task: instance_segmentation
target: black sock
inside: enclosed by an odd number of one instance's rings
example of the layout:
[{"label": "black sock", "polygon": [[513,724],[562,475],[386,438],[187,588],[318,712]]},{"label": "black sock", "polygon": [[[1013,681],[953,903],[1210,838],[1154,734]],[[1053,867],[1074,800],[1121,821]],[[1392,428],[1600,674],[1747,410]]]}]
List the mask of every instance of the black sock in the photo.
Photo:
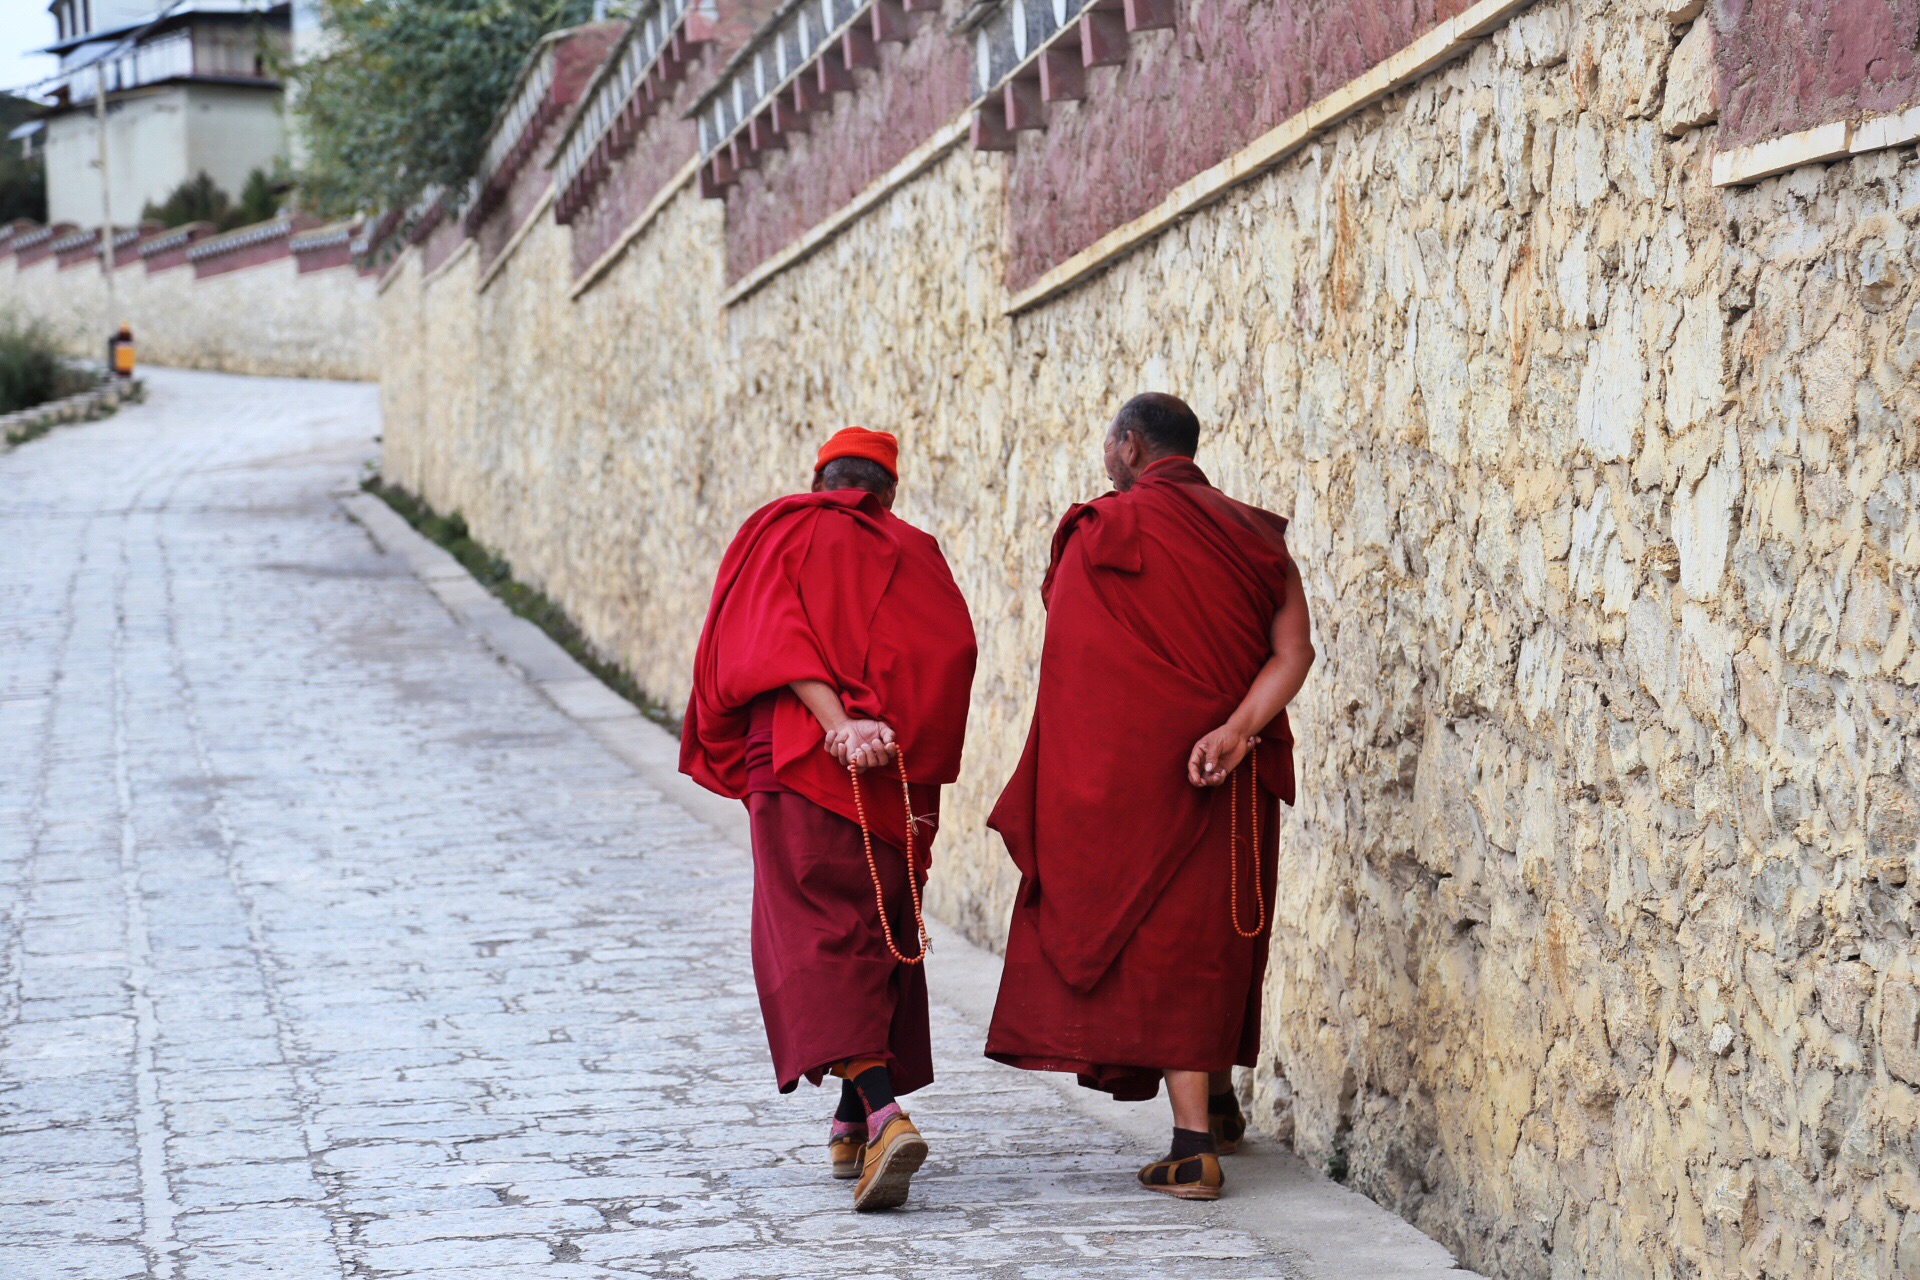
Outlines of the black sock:
[{"label": "black sock", "polygon": [[852,1081],[843,1079],[838,1106],[833,1119],[844,1123],[857,1124],[865,1121],[866,1113],[861,1098]]},{"label": "black sock", "polygon": [[863,1118],[895,1102],[890,1076],[886,1066],[874,1066],[860,1073],[851,1083],[858,1099],[864,1106]]},{"label": "black sock", "polygon": [[1216,1154],[1216,1146],[1211,1132],[1186,1130],[1176,1126],[1173,1130],[1172,1142],[1168,1160],[1179,1160],[1199,1154]]},{"label": "black sock", "polygon": [[1208,1115],[1232,1116],[1239,1114],[1239,1106],[1237,1096],[1233,1089],[1217,1094],[1210,1094],[1208,1100]]}]

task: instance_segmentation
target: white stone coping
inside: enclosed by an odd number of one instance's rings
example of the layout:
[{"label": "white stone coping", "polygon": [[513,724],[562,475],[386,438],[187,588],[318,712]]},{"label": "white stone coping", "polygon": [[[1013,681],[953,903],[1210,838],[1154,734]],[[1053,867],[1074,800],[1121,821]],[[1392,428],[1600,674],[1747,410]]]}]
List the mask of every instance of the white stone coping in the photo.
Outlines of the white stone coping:
[{"label": "white stone coping", "polygon": [[517,227],[501,250],[481,274],[476,286],[476,293],[483,292],[505,267],[534,228],[550,209],[555,199],[555,187],[550,183],[544,191],[534,207]]},{"label": "white stone coping", "polygon": [[459,246],[450,253],[447,258],[430,271],[423,275],[420,282],[422,288],[427,287],[451,270],[474,252],[476,247],[476,241],[470,237],[462,240]]},{"label": "white stone coping", "polygon": [[1010,299],[1003,312],[1011,317],[1041,304],[1104,269],[1178,221],[1220,199],[1233,188],[1265,172],[1342,119],[1462,55],[1533,0],[1483,0],[1302,110],[1231,156],[1176,187],[1152,210],[1104,235],[1089,246],[1055,266]]},{"label": "white stone coping", "polygon": [[53,238],[54,230],[53,226],[42,226],[17,233],[10,240],[10,246],[15,251],[33,248]]},{"label": "white stone coping", "polygon": [[97,229],[88,229],[70,233],[55,240],[49,247],[50,251],[56,254],[65,253],[97,241],[98,236]]},{"label": "white stone coping", "polygon": [[860,218],[902,186],[917,177],[970,135],[972,107],[968,107],[850,201],[788,246],[758,265],[722,295],[722,306],[731,306],[740,302],[777,275],[810,256],[841,231]]},{"label": "white stone coping", "polygon": [[[750,832],[744,804],[708,792],[679,771],[679,742],[594,677],[535,625],[513,614],[445,551],[420,534],[377,496],[351,489],[337,494],[348,515],[363,526],[382,551],[402,561],[462,624],[557,707],[661,794],[750,858]],[[1277,1142],[1250,1131],[1249,1140],[1230,1162],[1231,1193],[1209,1208],[1229,1225],[1263,1238],[1308,1280],[1485,1280],[1457,1266],[1448,1250],[1399,1217],[1323,1175]],[[931,917],[926,921],[935,944],[926,963],[931,997],[970,1023],[983,1041],[999,986],[1002,959]],[[1079,1086],[1070,1074],[1041,1072],[1036,1075],[1057,1089],[1088,1123],[1119,1130],[1156,1155],[1166,1142],[1168,1115],[1165,1102],[1119,1103]]]},{"label": "white stone coping", "polygon": [[1841,120],[1719,153],[1712,159],[1711,178],[1714,187],[1746,185],[1803,166],[1910,144],[1920,140],[1920,103],[1892,113],[1869,117],[1857,122]]},{"label": "white stone coping", "polygon": [[[679,192],[697,177],[703,158],[696,154],[655,195],[641,213],[634,218],[610,247],[585,270],[569,289],[569,301],[576,301],[597,283],[631,246]],[[504,251],[494,269],[503,264],[507,255]]]}]

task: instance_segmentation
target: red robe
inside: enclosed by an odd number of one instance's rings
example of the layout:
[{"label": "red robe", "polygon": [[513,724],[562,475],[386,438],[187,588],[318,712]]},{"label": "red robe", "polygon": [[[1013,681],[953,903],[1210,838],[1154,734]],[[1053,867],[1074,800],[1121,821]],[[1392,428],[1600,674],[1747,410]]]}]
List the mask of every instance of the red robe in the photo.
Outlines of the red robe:
[{"label": "red robe", "polygon": [[[970,617],[936,540],[886,511],[871,494],[847,490],[782,498],[750,516],[723,558],[695,658],[693,688],[683,727],[680,769],[714,792],[748,801],[756,866],[752,932],[755,974],[778,1082],[783,1091],[850,1056],[890,1058],[898,1094],[932,1081],[923,968],[895,962],[883,940],[849,775],[822,748],[823,730],[788,685],[809,678],[837,688],[850,715],[887,722],[896,733],[913,787],[915,877],[924,883],[938,817],[939,787],[957,777],[976,652]],[[887,913],[900,951],[917,953],[904,856],[907,818],[897,773],[892,768],[864,773],[861,786]]]},{"label": "red robe", "polygon": [[[1284,519],[1221,495],[1190,459],[1154,462],[1130,489],[1070,508],[1056,531],[1043,597],[1048,613],[1035,712],[1023,756],[988,822],[1001,833],[1021,877],[987,1054],[1017,1067],[1076,1071],[1084,1083],[1132,1100],[1155,1095],[1161,1069],[1219,1070],[1254,1063],[1259,1037],[1259,998],[1271,924],[1246,940],[1231,926],[1230,787],[1195,788],[1186,776],[1193,744],[1229,719],[1270,654],[1287,562]],[[1277,846],[1277,799],[1293,800],[1290,733],[1284,711],[1264,730],[1258,753],[1261,890],[1272,904]],[[1251,766],[1239,766],[1240,920],[1249,929],[1257,922],[1248,839]]]}]

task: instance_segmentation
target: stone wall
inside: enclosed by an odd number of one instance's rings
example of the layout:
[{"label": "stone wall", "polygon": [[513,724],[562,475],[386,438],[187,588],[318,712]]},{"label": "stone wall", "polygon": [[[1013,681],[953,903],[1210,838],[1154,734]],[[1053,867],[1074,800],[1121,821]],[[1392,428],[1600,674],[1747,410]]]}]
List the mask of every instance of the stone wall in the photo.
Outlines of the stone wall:
[{"label": "stone wall", "polygon": [[1920,1275],[1920,959],[1913,944],[1920,810],[1920,399],[1919,162],[1910,146],[1726,190],[1709,184],[1716,129],[1661,114],[1706,60],[1673,59],[1685,8],[1662,0],[1564,0],[1536,5],[1480,45],[1043,306],[1006,317],[1008,157],[956,149],[745,299],[727,306],[724,208],[684,188],[596,285],[571,302],[567,230],[538,225],[481,294],[468,257],[425,286],[405,263],[381,297],[388,476],[468,521],[663,700],[680,703],[714,564],[738,522],[760,502],[803,487],[818,438],[848,421],[898,430],[904,445],[901,514],[939,535],[973,610],[982,648],[964,777],[951,793],[928,901],[984,943],[999,942],[1016,877],[982,821],[1023,737],[1044,620],[1037,593],[1051,525],[1069,502],[1101,492],[1097,436],[1122,397],[1152,387],[1187,396],[1208,429],[1199,461],[1226,491],[1289,515],[1323,657],[1295,708],[1302,801],[1286,820],[1263,1053],[1249,1083],[1259,1123],[1316,1161],[1344,1151],[1352,1182],[1496,1276]]},{"label": "stone wall", "polygon": [[[299,272],[295,258],[284,254],[273,260],[196,279],[195,269],[186,263],[150,273],[139,261],[115,269],[115,319],[131,323],[139,359],[149,363],[259,375],[367,379],[379,375],[373,341],[375,326],[374,281],[349,266]],[[60,270],[50,258],[22,267],[9,255],[0,257],[0,312],[46,323],[72,353],[101,358],[109,323],[103,273],[92,262]]]}]

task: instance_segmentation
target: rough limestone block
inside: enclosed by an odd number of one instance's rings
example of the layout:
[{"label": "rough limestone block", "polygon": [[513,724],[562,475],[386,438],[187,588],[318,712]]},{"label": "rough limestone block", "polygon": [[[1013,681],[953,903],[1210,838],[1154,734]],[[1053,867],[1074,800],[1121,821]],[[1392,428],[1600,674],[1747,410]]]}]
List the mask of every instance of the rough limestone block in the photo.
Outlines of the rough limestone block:
[{"label": "rough limestone block", "polygon": [[1668,63],[1666,91],[1659,122],[1662,130],[1671,137],[1718,120],[1720,97],[1711,21],[1696,21],[1680,41]]},{"label": "rough limestone block", "polygon": [[1904,980],[1888,980],[1881,991],[1882,1009],[1879,1028],[1879,1040],[1882,1059],[1890,1075],[1914,1085],[1920,1085],[1920,985]]}]

